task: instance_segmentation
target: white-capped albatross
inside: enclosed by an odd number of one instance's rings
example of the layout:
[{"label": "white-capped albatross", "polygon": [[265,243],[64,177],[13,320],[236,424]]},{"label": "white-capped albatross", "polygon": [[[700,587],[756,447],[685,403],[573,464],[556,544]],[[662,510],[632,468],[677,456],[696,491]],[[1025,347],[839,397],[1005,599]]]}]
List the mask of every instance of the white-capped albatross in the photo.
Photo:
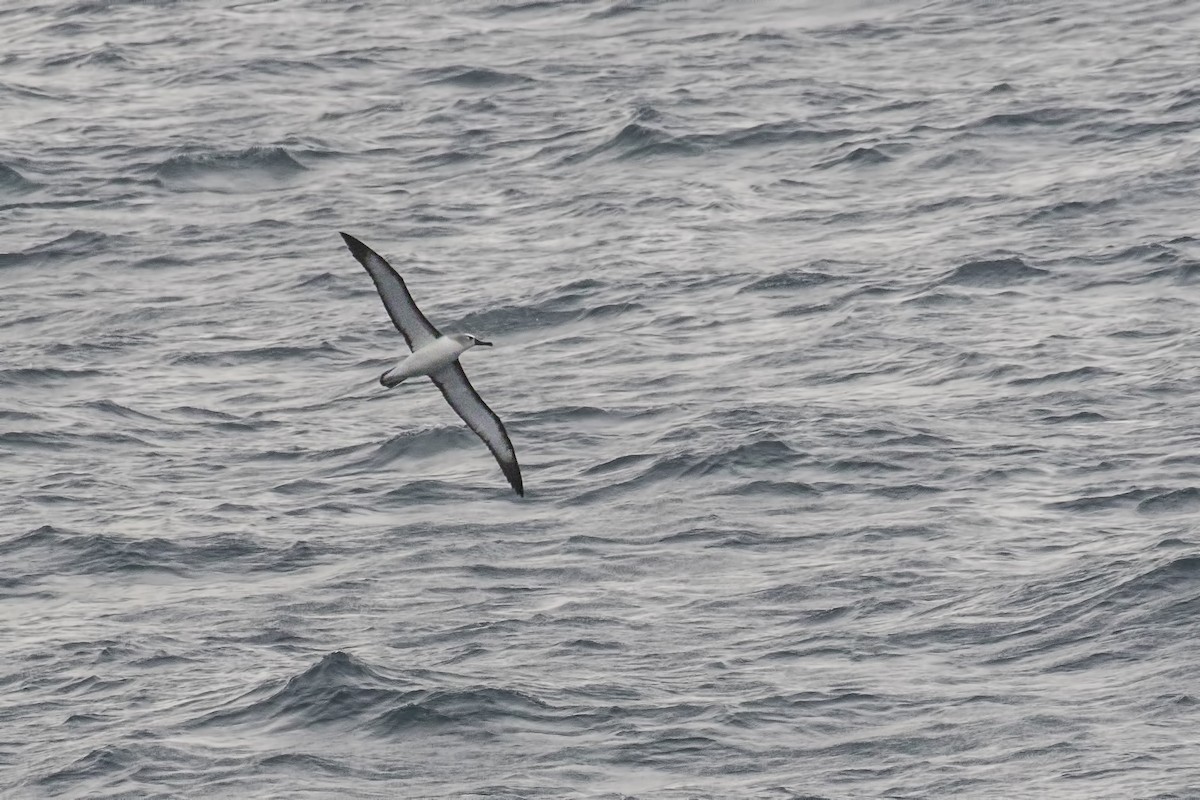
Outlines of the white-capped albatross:
[{"label": "white-capped albatross", "polygon": [[466,333],[443,335],[432,325],[416,305],[403,280],[387,261],[354,237],[340,233],[350,251],[370,275],[391,319],[413,352],[380,376],[380,382],[389,389],[409,378],[424,375],[429,376],[451,406],[488,447],[498,462],[505,476],[518,495],[524,496],[523,483],[515,451],[502,422],[475,391],[458,361],[460,355],[475,345],[491,346],[491,342],[484,341]]}]

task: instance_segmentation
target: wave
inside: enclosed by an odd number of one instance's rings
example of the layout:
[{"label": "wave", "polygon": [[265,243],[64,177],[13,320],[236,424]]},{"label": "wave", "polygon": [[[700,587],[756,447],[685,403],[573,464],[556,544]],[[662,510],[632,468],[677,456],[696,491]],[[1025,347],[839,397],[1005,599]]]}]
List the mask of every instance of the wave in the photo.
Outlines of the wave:
[{"label": "wave", "polygon": [[1061,414],[1043,413],[1039,417],[1041,421],[1050,424],[1073,424],[1107,422],[1108,418],[1102,414],[1096,412],[1086,411],[1073,412]]},{"label": "wave", "polygon": [[764,292],[780,290],[806,290],[839,280],[835,276],[827,272],[800,269],[784,271],[764,278],[758,279],[738,289],[738,294],[753,292]]},{"label": "wave", "polygon": [[48,263],[81,257],[91,257],[111,246],[113,242],[119,241],[122,237],[118,235],[82,230],[75,230],[70,233],[19,252],[0,253],[0,267],[29,265],[42,266]]},{"label": "wave", "polygon": [[959,285],[977,287],[999,287],[1008,286],[1043,277],[1050,274],[1047,270],[1030,266],[1018,257],[973,261],[962,264],[940,280],[938,284],[949,285]]},{"label": "wave", "polygon": [[135,268],[151,270],[156,270],[171,269],[191,266],[192,262],[188,260],[178,257],[169,255],[160,255],[134,260],[130,262],[130,266]]},{"label": "wave", "polygon": [[209,570],[239,568],[248,572],[289,572],[311,564],[326,551],[302,541],[283,547],[269,547],[243,535],[223,534],[188,543],[173,542],[159,537],[138,538],[114,534],[88,534],[46,525],[0,542],[0,554],[21,556],[22,562],[45,567],[40,574],[85,574],[89,575],[155,572],[184,576]]},{"label": "wave", "polygon": [[1014,386],[1041,385],[1049,383],[1072,382],[1082,379],[1089,379],[1113,375],[1111,371],[1095,367],[1081,367],[1074,369],[1050,372],[1039,376],[1011,379],[1008,383]]},{"label": "wave", "polygon": [[13,368],[0,369],[0,386],[32,386],[36,387],[53,385],[69,381],[91,379],[105,374],[104,371],[84,368],[71,369],[52,367],[19,367]]},{"label": "wave", "polygon": [[573,291],[557,295],[535,304],[503,306],[486,311],[470,313],[453,322],[449,327],[470,330],[504,333],[551,328],[589,319],[606,319],[646,309],[643,305],[635,302],[616,302],[579,306],[585,295]]},{"label": "wave", "polygon": [[0,196],[10,196],[27,194],[39,189],[42,185],[27,178],[15,169],[0,162]]},{"label": "wave", "polygon": [[102,413],[124,419],[162,422],[161,418],[142,412],[108,399],[83,402],[82,407]]},{"label": "wave", "polygon": [[451,425],[401,433],[390,437],[381,444],[368,444],[357,447],[358,452],[356,456],[328,469],[325,473],[327,477],[373,473],[382,471],[395,462],[459,451],[469,446],[474,434],[463,426]]},{"label": "wave", "polygon": [[[713,133],[689,132],[675,134],[668,131],[665,125],[682,126],[683,122],[669,119],[652,107],[643,106],[635,113],[634,118],[606,140],[590,149],[567,156],[563,163],[573,164],[608,153],[618,159],[637,159],[663,155],[692,156],[707,152],[817,142],[849,137],[857,132],[849,129],[825,129],[794,121],[765,123]],[[880,151],[885,160],[891,159]]]},{"label": "wave", "polygon": [[271,345],[241,350],[209,351],[191,351],[174,357],[171,363],[178,365],[189,364],[219,366],[234,366],[246,364],[260,364],[266,366],[277,362],[296,361],[318,361],[323,357],[334,355],[344,355],[345,351],[326,341],[311,346]]},{"label": "wave", "polygon": [[427,83],[442,84],[466,88],[490,88],[534,83],[533,79],[517,73],[504,72],[488,68],[460,66],[449,66],[416,71],[418,76],[424,78]]},{"label": "wave", "polygon": [[560,8],[561,0],[528,0],[528,2],[495,3],[488,7],[486,13],[495,16],[553,10]]},{"label": "wave", "polygon": [[288,185],[308,169],[282,147],[253,147],[240,151],[177,155],[160,164],[155,170],[156,180],[166,189],[179,192],[206,191],[224,193],[263,191]]},{"label": "wave", "polygon": [[[969,169],[985,166],[992,162],[992,156],[984,151],[973,147],[964,147],[937,153],[925,159],[920,165],[921,169],[941,170],[953,167]],[[955,207],[967,205],[972,201],[985,199],[993,201],[1000,199],[998,195],[977,197],[968,196],[955,197],[924,204],[916,207],[916,211],[927,211],[947,207]]]},{"label": "wave", "polygon": [[90,68],[103,67],[130,68],[135,66],[130,50],[107,43],[95,49],[84,52],[75,52],[63,54],[46,59],[44,63],[46,67],[56,68],[61,67],[86,67]]},{"label": "wave", "polygon": [[558,717],[553,708],[529,694],[501,688],[482,686],[467,689],[453,690],[427,690],[408,695],[392,708],[368,721],[368,728],[378,735],[391,736],[416,730],[420,731],[432,726],[474,727],[493,720],[522,720],[528,722],[555,722]]},{"label": "wave", "polygon": [[90,433],[56,431],[8,431],[0,434],[0,445],[14,449],[53,450],[80,448],[88,449],[103,444],[132,444],[141,449],[151,449],[150,443],[134,435],[121,431],[106,431]]},{"label": "wave", "polygon": [[756,480],[717,492],[718,494],[739,495],[771,495],[791,497],[815,497],[821,494],[820,490],[807,483],[796,481]]},{"label": "wave", "polygon": [[53,787],[57,784],[77,784],[91,782],[104,777],[114,777],[132,770],[138,761],[138,754],[131,748],[106,745],[90,751],[63,769],[54,771],[44,776],[38,781],[40,785]]},{"label": "wave", "polygon": [[551,724],[570,716],[527,693],[491,686],[475,686],[455,688],[426,688],[410,677],[391,675],[347,653],[338,651],[325,655],[318,662],[273,691],[268,683],[225,708],[196,717],[189,725],[196,728],[247,726],[278,730],[301,729],[316,725],[339,725],[381,737],[421,734],[446,726],[474,729],[493,720]]},{"label": "wave", "polygon": [[871,166],[883,164],[892,161],[893,157],[886,152],[883,147],[857,147],[842,154],[817,163],[814,167],[818,169],[826,169],[838,166]]},{"label": "wave", "polygon": [[634,466],[638,466],[654,459],[652,454],[636,454],[622,455],[584,469],[583,474],[590,475],[606,474],[618,471]]},{"label": "wave", "polygon": [[[1154,640],[1176,641],[1175,629],[1188,631],[1200,606],[1200,555],[1188,554],[1166,559],[1153,566],[1117,561],[1104,570],[1093,570],[1061,586],[1030,585],[1027,590],[1028,600],[1041,606],[1059,603],[1048,611],[1015,619],[991,630],[988,637],[1001,647],[989,663],[1005,663],[1018,660],[1043,659],[1051,671],[1069,671],[1082,669],[1125,651],[1130,641],[1137,641],[1139,648],[1153,647]],[[1067,593],[1087,596],[1066,602],[1055,601]],[[1027,601],[1023,595],[1009,600],[1020,604]]]},{"label": "wave", "polygon": [[1138,512],[1147,515],[1185,514],[1193,514],[1200,509],[1200,488],[1194,487],[1188,487],[1150,494],[1139,502],[1137,508]]},{"label": "wave", "polygon": [[967,129],[992,127],[1009,128],[1032,127],[1058,127],[1072,123],[1082,122],[1095,110],[1075,108],[1048,107],[1015,112],[1003,112],[990,115],[963,127]]},{"label": "wave", "polygon": [[358,108],[341,111],[328,111],[321,114],[319,120],[323,122],[328,121],[337,121],[346,119],[369,120],[378,117],[390,117],[406,110],[404,103],[390,101],[373,105],[363,108]]},{"label": "wave", "polygon": [[1113,198],[1104,200],[1087,202],[1083,201],[1071,201],[1057,202],[1043,207],[1025,217],[1017,224],[1026,225],[1048,222],[1054,223],[1061,220],[1093,215],[1111,209],[1117,205],[1117,201]]},{"label": "wave", "polygon": [[661,0],[619,0],[605,8],[588,14],[586,19],[596,21],[611,19],[637,13],[641,11],[654,8]]},{"label": "wave", "polygon": [[0,553],[11,554],[21,553],[23,558],[29,560],[39,555],[55,565],[56,571],[90,574],[134,571],[157,570],[179,574],[174,562],[179,551],[178,546],[162,538],[139,539],[101,534],[79,534],[46,525],[27,533],[0,543]]},{"label": "wave", "polygon": [[[706,453],[687,450],[658,455],[636,454],[619,457],[586,469],[583,474],[597,476],[626,475],[623,479],[607,478],[604,486],[580,492],[572,498],[571,503],[587,504],[604,500],[666,481],[685,479],[724,477],[740,479],[740,483],[719,488],[720,494],[770,494],[795,496],[809,493],[807,484],[758,476],[765,472],[777,473],[798,466],[808,458],[778,438],[764,438],[756,441],[734,445],[719,451]],[[680,429],[676,438],[690,438],[690,432]]]},{"label": "wave", "polygon": [[662,130],[635,122],[627,124],[609,139],[587,151],[567,157],[566,163],[576,163],[606,153],[612,153],[621,159],[633,159],[663,154],[684,155],[692,155],[701,152],[701,146],[673,136]]}]

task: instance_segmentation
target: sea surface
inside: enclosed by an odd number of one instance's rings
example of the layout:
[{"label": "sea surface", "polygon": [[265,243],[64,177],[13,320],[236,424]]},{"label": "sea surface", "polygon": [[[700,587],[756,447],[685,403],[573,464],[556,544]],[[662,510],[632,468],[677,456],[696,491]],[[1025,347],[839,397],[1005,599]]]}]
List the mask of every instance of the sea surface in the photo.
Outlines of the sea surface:
[{"label": "sea surface", "polygon": [[[0,798],[757,798],[1200,798],[1200,0],[538,1],[46,0],[4,3],[0,23]],[[357,236],[393,262],[434,325],[495,341],[462,357],[477,390],[508,424],[528,495],[516,497],[488,452],[425,379],[385,391],[376,380],[406,349],[339,230]]]}]

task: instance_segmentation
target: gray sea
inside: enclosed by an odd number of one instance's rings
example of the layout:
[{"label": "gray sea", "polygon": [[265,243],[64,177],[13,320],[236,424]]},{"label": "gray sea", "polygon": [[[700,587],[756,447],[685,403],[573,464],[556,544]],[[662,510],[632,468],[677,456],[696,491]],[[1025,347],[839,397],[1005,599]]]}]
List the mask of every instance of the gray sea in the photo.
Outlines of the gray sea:
[{"label": "gray sea", "polygon": [[[1200,56],[1199,0],[558,1],[13,0],[0,13],[0,798],[1200,798]],[[495,341],[462,357],[477,390],[506,422],[523,468],[527,497],[516,497],[486,449],[423,378],[386,391],[376,381],[407,349],[338,231],[359,237],[394,263],[433,324]]]}]

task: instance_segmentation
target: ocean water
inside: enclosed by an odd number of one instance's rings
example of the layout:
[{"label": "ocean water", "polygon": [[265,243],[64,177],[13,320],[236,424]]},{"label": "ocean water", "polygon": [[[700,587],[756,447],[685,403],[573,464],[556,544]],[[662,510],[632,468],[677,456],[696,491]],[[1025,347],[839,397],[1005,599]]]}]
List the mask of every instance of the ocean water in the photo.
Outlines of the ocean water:
[{"label": "ocean water", "polygon": [[[0,9],[0,798],[1200,798],[1200,363],[1196,335],[1200,310],[1200,2],[754,1],[423,2],[42,0]],[[365,273],[341,244],[344,229],[391,259],[434,324],[496,341],[462,359],[477,389],[506,422],[523,466],[527,497],[515,497],[489,454],[425,380],[384,391],[375,380],[404,350]]]}]

